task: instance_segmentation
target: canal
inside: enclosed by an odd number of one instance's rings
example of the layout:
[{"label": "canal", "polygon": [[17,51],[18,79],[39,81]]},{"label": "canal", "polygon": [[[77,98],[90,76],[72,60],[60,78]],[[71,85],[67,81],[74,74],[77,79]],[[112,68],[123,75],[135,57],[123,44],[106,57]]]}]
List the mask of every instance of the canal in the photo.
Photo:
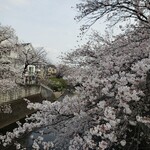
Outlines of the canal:
[{"label": "canal", "polygon": [[[52,126],[44,127],[36,129],[34,131],[27,133],[26,133],[22,136],[15,140],[20,143],[21,143],[22,146],[26,148],[26,150],[30,150],[34,149],[32,147],[34,139],[37,139],[42,133],[43,141],[44,142],[48,142],[50,141],[55,143],[55,148],[51,148],[51,150],[67,150],[69,145],[69,137],[68,137],[64,139],[61,132],[59,132],[61,127],[61,131],[63,131],[63,127],[64,129],[66,125],[66,120],[71,119],[69,118],[65,118],[63,117],[58,119],[61,121],[58,121],[59,123]],[[4,135],[7,132],[12,132],[14,128],[16,128],[18,127],[17,123],[13,123],[9,125],[0,129],[0,134]],[[13,145],[11,145],[7,147],[3,147],[1,143],[0,148],[0,150],[16,150],[16,147]],[[65,92],[62,96],[57,99],[59,101],[61,101],[68,92]],[[25,118],[23,118],[19,120],[21,123],[25,123]],[[43,149],[41,145],[40,146],[40,150],[42,150]],[[70,96],[70,93],[69,94]]]},{"label": "canal", "polygon": [[[50,148],[50,150],[67,150],[69,145],[70,137],[68,136],[67,135],[65,139],[63,133],[66,129],[66,126],[69,120],[73,118],[72,116],[70,117],[63,117],[60,119],[59,117],[58,125],[56,122],[54,125],[50,126],[48,126],[36,129],[31,132],[27,133],[26,133],[22,136],[15,140],[19,143],[27,150],[33,150],[32,146],[35,139],[37,139],[42,136],[43,137],[43,141],[41,142],[52,142],[56,145],[55,146],[54,148]],[[10,132],[12,132],[14,128],[18,127],[19,126],[15,123],[14,123],[10,125],[1,129],[0,128],[0,133],[4,134],[9,131]],[[16,150],[16,148],[13,144],[6,147],[0,146],[0,150]],[[25,118],[24,118],[19,121],[22,123],[24,123],[25,122]],[[43,150],[43,147],[40,143],[40,150]],[[67,133],[66,131],[65,135]]]}]

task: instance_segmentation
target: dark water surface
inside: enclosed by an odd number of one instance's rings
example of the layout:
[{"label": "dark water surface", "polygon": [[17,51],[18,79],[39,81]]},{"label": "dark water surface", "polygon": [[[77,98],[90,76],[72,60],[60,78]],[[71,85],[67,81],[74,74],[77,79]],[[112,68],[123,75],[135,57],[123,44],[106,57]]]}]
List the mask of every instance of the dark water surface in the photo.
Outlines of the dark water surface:
[{"label": "dark water surface", "polygon": [[[20,143],[21,143],[22,146],[26,148],[26,150],[32,150],[33,148],[32,149],[33,140],[37,138],[37,137],[42,135],[41,134],[40,132],[41,130],[45,132],[44,133],[42,136],[45,139],[42,141],[46,142],[51,141],[53,142],[56,138],[58,135],[58,134],[54,129],[40,128],[42,129],[38,129],[27,134],[23,135],[24,136],[16,140]],[[0,129],[0,133],[5,134],[6,132],[10,132],[14,130],[13,129],[17,127],[17,124],[15,123],[12,124],[2,129]],[[0,150],[16,150],[16,147],[13,145],[11,145],[7,147],[2,147],[2,144],[0,147]],[[67,146],[60,146],[62,147],[51,148],[51,150],[53,149],[54,150],[63,150],[67,149],[65,147]],[[40,150],[42,150],[43,149],[41,145],[40,148]],[[21,121],[23,122],[23,118]]]},{"label": "dark water surface", "polygon": [[[25,150],[32,150],[33,148],[32,149],[33,140],[37,138],[39,136],[41,136],[41,135],[40,131],[42,130],[44,131],[44,135],[43,133],[42,137],[45,139],[42,141],[46,142],[51,141],[55,143],[57,143],[55,147],[56,148],[52,148],[49,150],[68,150],[69,142],[69,138],[62,138],[61,133],[57,132],[59,131],[59,128],[61,128],[63,129],[65,122],[64,120],[62,123],[62,125],[52,127],[46,128],[48,127],[39,128],[41,129],[36,129],[33,131],[29,133],[24,134],[23,136],[16,140],[27,149]],[[15,123],[14,123],[0,129],[0,134],[5,134],[7,132],[12,132],[14,128],[16,128],[19,126]],[[8,147],[2,147],[2,145],[0,142],[0,150],[16,150],[16,147],[12,145],[11,145]],[[60,101],[67,95],[72,95],[72,93],[70,94],[67,90],[59,99],[58,97],[58,101]],[[22,123],[25,123],[25,118],[18,120]],[[40,150],[44,149],[41,147],[40,147]],[[35,138],[32,138],[33,137]]]}]

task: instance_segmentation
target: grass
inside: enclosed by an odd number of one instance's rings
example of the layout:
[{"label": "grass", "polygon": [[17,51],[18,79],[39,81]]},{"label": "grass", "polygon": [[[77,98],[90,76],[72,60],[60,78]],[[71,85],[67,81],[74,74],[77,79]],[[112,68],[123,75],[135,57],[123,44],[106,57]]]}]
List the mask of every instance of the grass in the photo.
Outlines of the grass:
[{"label": "grass", "polygon": [[54,91],[58,91],[56,92],[60,91],[58,92],[65,90],[67,88],[67,84],[65,80],[61,78],[52,77],[48,80],[51,82],[47,85]]}]

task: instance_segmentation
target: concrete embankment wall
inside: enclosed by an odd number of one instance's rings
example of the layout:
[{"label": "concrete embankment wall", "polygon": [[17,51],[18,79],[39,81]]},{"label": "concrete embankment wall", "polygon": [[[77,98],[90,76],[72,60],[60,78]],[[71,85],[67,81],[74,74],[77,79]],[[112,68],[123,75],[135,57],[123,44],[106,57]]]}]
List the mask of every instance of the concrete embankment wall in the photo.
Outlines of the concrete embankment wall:
[{"label": "concrete embankment wall", "polygon": [[52,101],[52,97],[54,97],[54,93],[53,92],[50,88],[43,84],[41,84],[40,87],[40,92],[43,97],[47,100]]},{"label": "concrete embankment wall", "polygon": [[[19,120],[25,117],[25,116],[30,114],[34,112],[36,110],[31,110],[27,109],[27,105],[26,101],[22,98],[23,99],[20,99],[9,102],[10,105],[12,110],[12,113],[9,114],[5,113],[0,113],[0,128],[2,128]],[[38,94],[34,95],[26,97],[26,98],[32,102],[37,102],[41,103],[44,98],[43,98],[41,94]],[[6,102],[5,104],[7,104]]]},{"label": "concrete embankment wall", "polygon": [[23,118],[27,115],[31,114],[36,111],[35,110],[31,110],[27,109],[27,104],[24,100],[24,97],[32,102],[37,102],[41,103],[44,100],[48,100],[52,102],[55,100],[55,96],[52,90],[50,89],[46,86],[42,85],[37,85],[39,86],[31,86],[21,87],[5,93],[0,93],[0,105],[10,104],[12,111],[13,112],[9,114],[5,114],[0,112],[0,129],[9,125]]},{"label": "concrete embankment wall", "polygon": [[9,102],[19,99],[30,96],[38,94],[41,94],[43,97],[44,98],[48,100],[51,100],[51,98],[53,95],[53,91],[49,88],[46,86],[42,84],[41,85],[37,85],[23,86],[19,86],[18,88],[14,88],[13,90],[5,92],[0,92],[0,104],[7,102]]},{"label": "concrete embankment wall", "polygon": [[0,92],[0,104],[6,102],[8,102],[19,99],[33,95],[38,94],[40,94],[41,90],[40,86],[18,86],[18,87],[13,89],[10,91],[4,92]]}]

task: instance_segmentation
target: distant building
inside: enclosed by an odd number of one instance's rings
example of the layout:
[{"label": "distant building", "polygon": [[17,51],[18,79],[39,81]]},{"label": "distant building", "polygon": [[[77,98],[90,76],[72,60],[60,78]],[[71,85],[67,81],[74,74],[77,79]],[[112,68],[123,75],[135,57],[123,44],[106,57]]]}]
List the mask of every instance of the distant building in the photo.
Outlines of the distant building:
[{"label": "distant building", "polygon": [[[36,61],[33,63],[29,63],[30,65],[29,64],[25,70],[26,55],[31,61],[33,55],[36,54],[36,50],[35,49],[32,45],[31,43],[20,43],[15,45],[14,50],[9,50],[4,53],[6,54],[0,54],[1,61],[4,61],[5,63],[13,65],[16,69],[17,70],[19,70],[21,77],[18,77],[16,80],[17,83],[20,84],[35,84],[39,82],[40,80],[44,80],[46,77],[47,73],[47,69],[46,65],[47,65],[44,59],[42,61],[42,58],[36,62]],[[49,74],[54,74],[55,71],[49,69]]]},{"label": "distant building", "polygon": [[18,55],[20,58],[19,57],[22,67],[22,72],[25,71],[23,75],[23,84],[35,84],[36,82],[36,76],[35,65],[28,65],[26,69],[27,70],[23,70],[23,69],[25,66],[25,64],[26,58],[23,58],[27,56],[24,55],[28,54],[27,55],[28,58],[32,56],[33,53],[34,55],[35,51],[35,50],[31,43],[20,43],[22,44],[17,44],[17,47]]},{"label": "distant building", "polygon": [[13,49],[8,49],[5,53],[0,55],[1,59],[2,59],[6,62],[11,63],[11,65],[13,65],[16,69],[16,67],[20,67],[21,63],[20,65],[19,58],[19,54],[18,56],[19,51],[17,47],[18,46],[11,48]]},{"label": "distant building", "polygon": [[35,84],[36,82],[36,75],[35,66],[33,65],[28,65],[27,70],[25,73],[24,78],[24,83],[27,84]]},{"label": "distant building", "polygon": [[47,65],[47,76],[49,77],[56,76],[57,70],[57,68],[53,65]]}]

